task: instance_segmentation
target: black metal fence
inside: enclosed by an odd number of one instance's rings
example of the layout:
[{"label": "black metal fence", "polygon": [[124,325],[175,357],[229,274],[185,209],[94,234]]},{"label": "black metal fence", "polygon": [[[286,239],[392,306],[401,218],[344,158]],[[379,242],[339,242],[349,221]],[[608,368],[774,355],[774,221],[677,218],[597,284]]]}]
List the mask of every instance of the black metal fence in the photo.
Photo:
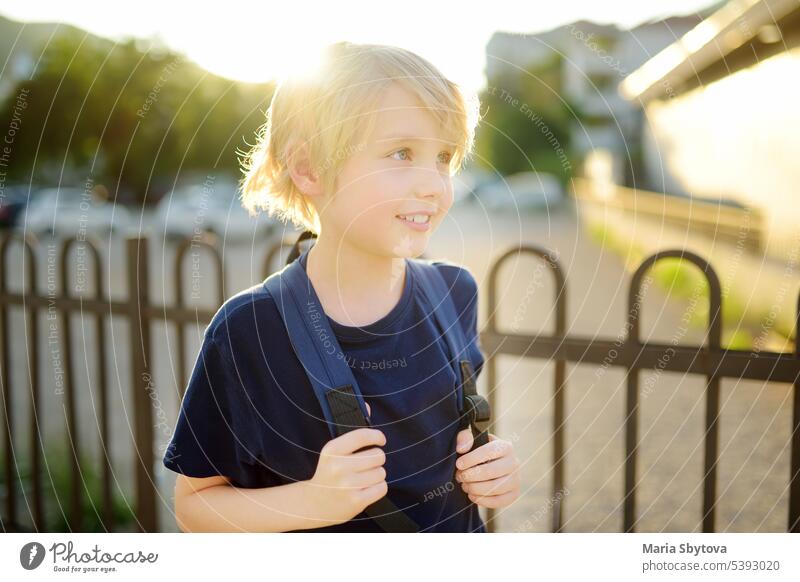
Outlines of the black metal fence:
[{"label": "black metal fence", "polygon": [[[486,363],[490,401],[494,407],[497,382],[495,356],[504,354],[550,360],[555,364],[554,389],[553,432],[552,532],[562,532],[564,477],[564,399],[567,388],[565,376],[567,362],[609,365],[624,368],[627,373],[625,444],[624,531],[634,532],[636,500],[636,467],[638,443],[639,370],[658,369],[706,377],[706,400],[702,532],[714,532],[718,452],[719,383],[722,377],[793,383],[791,458],[787,532],[800,533],[800,355],[796,349],[795,353],[782,353],[725,349],[721,347],[721,319],[722,299],[719,279],[707,261],[689,251],[669,250],[659,252],[645,259],[633,274],[628,295],[627,336],[622,342],[566,334],[567,281],[559,264],[547,250],[531,246],[508,251],[493,263],[488,280],[488,320],[481,334],[482,346],[489,356]],[[669,258],[678,258],[691,262],[705,274],[710,292],[707,341],[704,347],[641,342],[639,337],[643,279],[655,262]],[[547,263],[555,283],[555,334],[524,335],[505,333],[497,328],[497,279],[500,268],[511,258],[527,254]],[[800,305],[799,301],[795,331],[800,321]],[[489,522],[495,513],[489,510]]]},{"label": "black metal fence", "polygon": [[[755,352],[721,349],[721,291],[717,276],[707,262],[693,253],[667,250],[647,258],[633,275],[628,298],[628,337],[622,342],[566,335],[566,281],[561,267],[544,248],[522,247],[510,250],[493,263],[488,280],[488,321],[481,332],[490,401],[494,404],[497,382],[496,355],[505,354],[550,360],[555,364],[552,532],[562,531],[562,492],[564,488],[564,406],[566,362],[608,364],[627,369],[626,462],[624,512],[625,531],[634,531],[635,512],[638,399],[638,370],[659,367],[666,370],[707,377],[703,532],[713,531],[718,441],[719,382],[721,377],[743,378],[794,383],[790,497],[787,531],[800,532],[800,394],[800,358],[797,353]],[[73,313],[94,319],[98,346],[105,345],[103,319],[112,315],[128,319],[131,365],[130,388],[134,406],[135,521],[138,531],[158,532],[154,464],[161,461],[154,455],[153,412],[151,397],[151,324],[156,321],[176,325],[178,358],[178,393],[181,398],[186,384],[185,327],[209,323],[216,310],[186,306],[183,299],[185,287],[181,267],[188,250],[195,245],[205,248],[217,266],[217,306],[223,303],[225,274],[221,254],[212,238],[182,240],[174,258],[176,300],[173,305],[154,305],[149,296],[148,239],[139,237],[126,240],[127,297],[121,301],[105,297],[99,250],[91,240],[66,239],[60,246],[61,293],[51,296],[41,294],[37,285],[37,240],[10,232],[0,240],[0,379],[2,383],[5,495],[2,520],[4,531],[25,531],[17,514],[18,475],[15,464],[14,388],[11,381],[9,307],[20,307],[26,315],[29,370],[27,391],[30,395],[31,513],[34,531],[45,531],[41,442],[43,421],[40,400],[38,321],[42,311],[54,306],[59,312],[68,441],[71,446],[71,466],[67,522],[70,531],[82,531],[83,488],[80,463],[82,444],[78,438],[70,318]],[[644,343],[639,341],[639,320],[642,278],[657,260],[675,257],[690,261],[704,272],[710,287],[710,316],[707,345],[694,347]],[[556,281],[556,332],[551,336],[511,334],[496,329],[498,271],[509,258],[526,253],[546,262]],[[69,255],[75,245],[87,245],[96,274],[93,296],[74,296],[68,289]],[[7,255],[15,240],[23,246],[28,289],[17,292],[8,291]],[[97,376],[100,440],[108,443],[108,405],[107,364],[103,350],[99,348]],[[105,531],[116,531],[112,505],[111,469],[107,455],[103,456],[101,478],[102,526]],[[262,270],[264,279],[274,270],[276,257],[291,241],[280,241],[267,251]],[[488,530],[494,530],[494,511],[488,510]],[[667,362],[662,357],[667,350],[673,353]]]},{"label": "black metal fence", "polygon": [[[113,300],[103,295],[104,284],[98,245],[90,238],[69,238],[60,243],[60,293],[50,296],[41,294],[37,280],[37,239],[11,231],[0,240],[0,380],[2,384],[5,494],[2,522],[5,531],[26,531],[17,514],[17,499],[19,480],[15,454],[14,399],[16,395],[11,380],[10,336],[8,311],[11,306],[22,307],[27,323],[28,386],[18,386],[19,392],[30,394],[30,500],[25,502],[31,509],[33,531],[46,531],[41,450],[43,420],[40,402],[41,384],[39,374],[40,354],[39,319],[43,311],[54,306],[59,312],[60,347],[62,351],[63,391],[66,402],[66,434],[71,450],[71,463],[69,497],[66,520],[70,531],[82,531],[83,484],[79,462],[82,450],[77,424],[70,316],[76,314],[95,319],[98,357],[97,381],[100,437],[103,451],[109,435],[108,385],[106,355],[102,348],[105,344],[104,318],[111,316],[127,318],[131,363],[130,387],[134,411],[135,517],[137,530],[147,532],[158,531],[153,463],[161,461],[150,452],[154,450],[153,406],[150,393],[152,373],[151,324],[157,320],[175,324],[178,346],[178,395],[182,398],[187,380],[185,327],[189,325],[208,324],[217,309],[187,307],[184,302],[184,281],[181,267],[190,248],[199,246],[210,254],[217,268],[217,304],[222,305],[224,277],[222,256],[211,234],[184,240],[178,246],[174,261],[176,299],[173,305],[157,305],[150,301],[148,238],[130,238],[125,241],[127,296],[126,300]],[[68,283],[70,253],[76,245],[84,245],[89,251],[95,275],[94,292],[91,296],[73,296]],[[25,256],[25,277],[29,288],[19,292],[8,291],[8,254],[15,241],[22,245]],[[107,532],[116,530],[112,507],[111,468],[108,455],[103,455],[101,471],[102,526]],[[264,259],[263,278],[272,272],[270,267],[286,242],[281,242],[270,248]]]}]

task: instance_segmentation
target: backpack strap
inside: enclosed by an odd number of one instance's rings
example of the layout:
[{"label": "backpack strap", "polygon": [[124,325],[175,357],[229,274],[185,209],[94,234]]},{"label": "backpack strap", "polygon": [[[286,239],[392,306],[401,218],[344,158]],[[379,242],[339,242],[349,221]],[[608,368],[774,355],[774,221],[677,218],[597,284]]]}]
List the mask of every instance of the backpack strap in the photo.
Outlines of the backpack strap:
[{"label": "backpack strap", "polygon": [[447,344],[450,357],[450,364],[454,370],[456,378],[460,379],[457,389],[457,401],[460,407],[460,429],[470,428],[474,437],[471,451],[489,442],[488,425],[491,415],[490,405],[482,395],[478,394],[473,367],[467,355],[467,340],[458,319],[455,305],[445,280],[438,268],[428,261],[408,260],[408,266],[414,269],[415,278],[420,282],[429,316],[432,316]]},{"label": "backpack strap", "polygon": [[316,239],[317,235],[313,232],[307,229],[299,235],[296,241],[291,248],[286,262],[287,265],[292,263],[296,259],[300,256],[301,252],[300,244],[304,241],[309,240],[313,238]]},{"label": "backpack strap", "polygon": [[[371,426],[367,416],[365,402],[334,333],[331,329],[318,297],[299,258],[265,280],[264,285],[274,300],[284,323],[294,351],[301,363],[311,384],[333,439],[358,428]],[[420,527],[385,496],[366,508],[364,512],[386,532],[418,532]]]},{"label": "backpack strap", "polygon": [[[266,279],[265,286],[274,300],[285,325],[294,351],[308,376],[329,428],[332,438],[337,438],[343,429],[361,427],[361,423],[357,421],[338,426],[338,420],[352,420],[352,412],[344,416],[344,399],[340,396],[327,394],[335,389],[351,388],[355,400],[347,399],[348,407],[352,404],[366,417],[366,407],[351,370],[344,360],[342,351],[330,327],[318,297],[299,260],[295,260],[280,271]],[[340,418],[335,418],[330,402],[332,398],[336,403]]]}]

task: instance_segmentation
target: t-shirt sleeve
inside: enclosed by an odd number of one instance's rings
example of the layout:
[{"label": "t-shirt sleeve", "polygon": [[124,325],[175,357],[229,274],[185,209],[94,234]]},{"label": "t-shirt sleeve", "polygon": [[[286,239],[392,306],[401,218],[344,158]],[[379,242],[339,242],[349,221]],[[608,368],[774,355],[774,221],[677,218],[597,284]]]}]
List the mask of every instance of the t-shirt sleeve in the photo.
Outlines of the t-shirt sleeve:
[{"label": "t-shirt sleeve", "polygon": [[235,370],[222,349],[210,334],[206,332],[182,401],[175,430],[163,458],[163,465],[173,471],[192,477],[226,476],[234,483],[248,483],[251,460],[246,452],[247,446],[242,439],[243,426],[237,420],[241,415],[237,408],[235,396],[240,389]]},{"label": "t-shirt sleeve", "polygon": [[461,274],[466,280],[465,289],[465,301],[463,310],[460,315],[464,328],[469,351],[475,364],[475,377],[479,375],[485,361],[480,341],[480,337],[477,325],[478,323],[478,285],[472,274],[466,269],[462,269]]},{"label": "t-shirt sleeve", "polygon": [[467,350],[473,363],[476,379],[482,369],[485,359],[481,346],[478,328],[478,284],[471,272],[467,268],[445,261],[438,261],[433,263],[439,267],[446,280],[456,307],[458,318],[464,332],[467,345]]}]

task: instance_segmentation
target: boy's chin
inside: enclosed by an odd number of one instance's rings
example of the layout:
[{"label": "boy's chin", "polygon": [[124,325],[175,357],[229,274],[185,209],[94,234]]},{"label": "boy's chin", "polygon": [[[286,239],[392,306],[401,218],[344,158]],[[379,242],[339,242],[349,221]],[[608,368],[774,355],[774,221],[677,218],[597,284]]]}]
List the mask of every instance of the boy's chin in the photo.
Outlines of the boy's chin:
[{"label": "boy's chin", "polygon": [[394,254],[395,258],[403,258],[414,259],[419,258],[425,253],[424,249],[418,252],[409,252]]},{"label": "boy's chin", "polygon": [[392,247],[391,251],[393,255],[398,258],[419,258],[425,251],[428,244],[428,236],[410,237],[406,236],[396,242]]}]

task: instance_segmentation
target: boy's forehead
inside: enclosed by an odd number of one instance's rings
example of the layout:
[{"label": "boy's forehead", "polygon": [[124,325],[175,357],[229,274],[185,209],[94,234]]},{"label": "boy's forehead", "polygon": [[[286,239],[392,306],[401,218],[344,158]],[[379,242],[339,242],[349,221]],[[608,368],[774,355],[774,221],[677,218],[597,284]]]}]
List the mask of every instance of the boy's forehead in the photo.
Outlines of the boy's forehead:
[{"label": "boy's forehead", "polygon": [[418,107],[416,108],[408,108],[377,111],[375,122],[371,136],[372,141],[381,144],[389,143],[393,141],[414,140],[422,140],[435,141],[441,143],[450,143],[441,125],[429,110]]},{"label": "boy's forehead", "polygon": [[383,93],[378,101],[374,114],[374,123],[370,136],[370,140],[378,144],[388,144],[392,141],[411,140],[420,140],[433,141],[453,146],[457,145],[449,140],[441,124],[435,115],[423,102],[418,96],[398,83],[392,83]]}]

